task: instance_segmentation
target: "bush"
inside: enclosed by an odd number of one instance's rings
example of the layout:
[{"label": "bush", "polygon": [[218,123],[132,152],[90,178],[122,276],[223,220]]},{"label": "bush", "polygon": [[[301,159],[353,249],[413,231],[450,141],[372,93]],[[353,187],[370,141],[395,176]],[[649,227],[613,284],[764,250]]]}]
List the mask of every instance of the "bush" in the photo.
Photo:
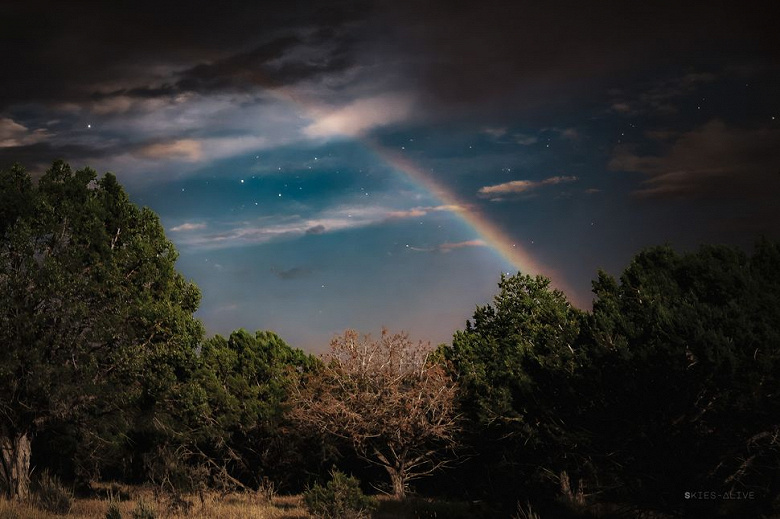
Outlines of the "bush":
[{"label": "bush", "polygon": [[153,506],[149,505],[141,498],[137,503],[135,508],[132,512],[132,519],[156,519],[157,515],[156,511]]},{"label": "bush", "polygon": [[48,512],[59,514],[66,514],[71,510],[74,500],[72,491],[64,486],[57,476],[50,474],[48,470],[43,470],[37,484],[37,490],[36,495],[38,507]]},{"label": "bush", "polygon": [[122,519],[121,511],[117,502],[112,500],[109,504],[107,511],[105,515],[105,519]]},{"label": "bush", "polygon": [[360,484],[357,478],[346,475],[339,471],[335,470],[331,472],[332,478],[324,488],[317,483],[303,494],[304,503],[309,513],[319,519],[361,519],[369,517],[371,511],[378,507],[375,499],[365,495],[360,488]]},{"label": "bush", "polygon": [[119,504],[121,501],[123,494],[121,488],[114,482],[108,490],[109,503],[107,511],[105,515],[105,519],[122,519],[122,516]]}]

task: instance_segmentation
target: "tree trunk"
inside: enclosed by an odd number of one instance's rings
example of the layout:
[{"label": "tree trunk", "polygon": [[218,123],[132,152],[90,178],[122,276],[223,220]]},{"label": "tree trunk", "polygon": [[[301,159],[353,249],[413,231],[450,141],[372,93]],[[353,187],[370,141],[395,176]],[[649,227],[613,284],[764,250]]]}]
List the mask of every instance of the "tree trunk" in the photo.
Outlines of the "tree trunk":
[{"label": "tree trunk", "polygon": [[8,498],[22,501],[28,499],[30,490],[31,441],[29,436],[26,432],[9,437],[0,437],[0,467],[2,471],[0,475],[5,492]]},{"label": "tree trunk", "polygon": [[389,476],[390,476],[394,498],[401,500],[405,499],[406,495],[405,493],[406,481],[405,475],[402,469],[386,466]]}]

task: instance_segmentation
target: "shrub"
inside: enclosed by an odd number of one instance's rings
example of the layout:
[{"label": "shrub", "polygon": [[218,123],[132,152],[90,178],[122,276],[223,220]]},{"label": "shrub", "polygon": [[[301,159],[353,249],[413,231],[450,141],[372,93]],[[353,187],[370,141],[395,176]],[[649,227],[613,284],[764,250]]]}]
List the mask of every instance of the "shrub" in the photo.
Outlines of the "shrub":
[{"label": "shrub", "polygon": [[257,494],[263,501],[268,503],[272,502],[274,497],[276,494],[276,487],[273,481],[264,476],[257,490]]},{"label": "shrub", "polygon": [[109,504],[107,511],[105,515],[105,519],[122,519],[121,511],[117,502],[112,500]]},{"label": "shrub", "polygon": [[141,498],[137,503],[135,508],[132,512],[132,519],[156,519],[157,515],[156,511],[153,506],[149,505]]},{"label": "shrub", "polygon": [[71,510],[74,500],[72,490],[65,487],[57,476],[50,474],[48,470],[43,470],[37,484],[37,490],[36,495],[38,507],[48,512],[59,514],[66,514]]},{"label": "shrub", "polygon": [[361,519],[369,517],[371,511],[378,507],[375,499],[365,495],[360,488],[358,478],[344,475],[341,471],[333,470],[331,480],[324,488],[317,483],[303,494],[304,503],[309,513],[319,519]]}]

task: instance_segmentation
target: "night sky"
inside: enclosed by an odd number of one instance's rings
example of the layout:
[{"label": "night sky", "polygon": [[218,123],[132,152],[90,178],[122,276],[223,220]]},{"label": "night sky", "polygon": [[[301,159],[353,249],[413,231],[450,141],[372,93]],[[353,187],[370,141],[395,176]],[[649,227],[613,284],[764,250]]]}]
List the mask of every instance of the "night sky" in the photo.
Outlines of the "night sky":
[{"label": "night sky", "polygon": [[643,246],[667,243],[686,251],[704,243],[729,243],[749,248],[759,235],[780,239],[780,32],[769,2],[512,2],[404,1],[158,2],[3,2],[0,6],[0,168],[19,161],[37,176],[55,159],[116,173],[134,202],[154,209],[180,252],[179,270],[198,284],[204,294],[199,314],[210,335],[240,328],[274,330],[294,346],[322,352],[333,334],[348,327],[377,334],[383,325],[435,343],[448,342],[478,305],[490,301],[502,272],[545,273],[581,309],[591,306],[590,282],[600,267],[617,275]]}]

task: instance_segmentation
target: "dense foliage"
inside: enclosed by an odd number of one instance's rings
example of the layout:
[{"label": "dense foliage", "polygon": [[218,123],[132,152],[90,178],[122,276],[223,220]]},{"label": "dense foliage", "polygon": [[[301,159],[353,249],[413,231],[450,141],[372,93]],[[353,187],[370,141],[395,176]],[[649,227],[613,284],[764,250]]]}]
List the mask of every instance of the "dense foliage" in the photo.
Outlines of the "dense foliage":
[{"label": "dense foliage", "polygon": [[165,401],[192,359],[202,335],[202,325],[192,317],[201,297],[198,289],[174,270],[176,252],[153,211],[136,208],[110,173],[97,181],[94,170],[85,169],[74,172],[65,164],[57,161],[35,185],[19,166],[0,173],[0,194],[2,211],[0,253],[0,428],[2,454],[2,479],[7,495],[26,498],[32,439],[38,434],[60,423],[93,423],[80,429],[85,436],[101,431],[106,424],[117,435],[135,418],[124,412],[156,409],[156,403]]},{"label": "dense foliage", "polygon": [[451,361],[461,387],[461,403],[471,421],[469,442],[477,444],[480,455],[479,466],[468,471],[481,474],[481,483],[493,486],[523,482],[527,485],[541,478],[557,477],[578,462],[576,445],[581,441],[579,431],[570,427],[570,419],[578,413],[583,405],[574,383],[581,375],[587,356],[578,342],[584,315],[569,303],[562,292],[551,289],[549,280],[540,276],[502,276],[493,304],[477,308],[465,330],[455,334],[451,348],[444,348],[444,355]]},{"label": "dense foliage", "polygon": [[252,335],[244,330],[237,330],[226,339],[218,335],[204,342],[195,381],[204,395],[208,410],[195,418],[203,421],[198,429],[200,437],[192,445],[201,460],[206,462],[212,475],[212,482],[257,488],[266,479],[271,478],[278,483],[291,483],[299,469],[296,465],[297,457],[303,455],[292,440],[285,445],[285,431],[289,426],[284,415],[289,408],[289,397],[300,376],[316,368],[317,360],[297,349],[292,348],[273,332],[259,331]]},{"label": "dense foliage", "polygon": [[[444,354],[451,359],[461,386],[462,405],[472,420],[463,441],[477,453],[459,483],[472,488],[488,480],[482,495],[548,496],[570,508],[582,509],[600,502],[667,513],[732,513],[752,515],[777,510],[780,487],[780,268],[780,245],[761,240],[752,256],[732,247],[708,246],[684,255],[664,246],[641,251],[618,280],[602,272],[594,283],[594,309],[588,315],[572,309],[560,292],[550,289],[548,280],[520,275],[502,278],[494,304],[478,308],[465,330],[457,333]],[[523,482],[524,491],[502,485],[504,481]]]},{"label": "dense foliage", "polygon": [[[649,510],[670,515],[764,517],[780,511],[780,244],[760,239],[751,254],[728,246],[706,246],[683,255],[666,246],[641,250],[618,279],[600,271],[593,285],[593,311],[578,311],[544,276],[502,276],[494,302],[477,308],[467,326],[434,352],[403,335],[384,333],[376,341],[350,330],[334,338],[330,352],[319,360],[291,347],[273,332],[242,330],[204,340],[202,326],[193,315],[200,301],[199,290],[175,271],[176,251],[152,210],[136,208],[112,174],[100,178],[90,169],[75,171],[59,161],[36,182],[18,165],[0,174],[0,488],[6,496],[24,499],[37,487],[38,502],[67,503],[58,480],[83,483],[102,478],[150,482],[173,492],[208,488],[300,491],[309,486],[308,500],[340,504],[340,493],[358,496],[358,481],[335,475],[330,487],[313,486],[334,463],[370,481],[380,480],[370,463],[389,476],[391,493],[403,498],[410,480],[431,474],[428,490],[516,509],[519,501],[549,517],[611,513],[633,517]],[[36,487],[29,480],[33,465],[41,476]],[[454,469],[439,470],[458,456]]]},{"label": "dense foliage", "polygon": [[[592,429],[596,452],[611,459],[603,471],[613,484],[615,498],[676,510],[682,507],[722,506],[767,513],[780,489],[780,245],[761,240],[751,256],[731,247],[707,246],[694,253],[679,255],[667,246],[649,249],[636,256],[618,281],[602,273],[594,283],[595,299],[589,333],[599,355],[593,366],[594,393],[600,398],[586,424]],[[722,496],[751,495],[751,499],[730,504],[726,498],[714,503],[684,502],[684,493],[706,489]]]}]

